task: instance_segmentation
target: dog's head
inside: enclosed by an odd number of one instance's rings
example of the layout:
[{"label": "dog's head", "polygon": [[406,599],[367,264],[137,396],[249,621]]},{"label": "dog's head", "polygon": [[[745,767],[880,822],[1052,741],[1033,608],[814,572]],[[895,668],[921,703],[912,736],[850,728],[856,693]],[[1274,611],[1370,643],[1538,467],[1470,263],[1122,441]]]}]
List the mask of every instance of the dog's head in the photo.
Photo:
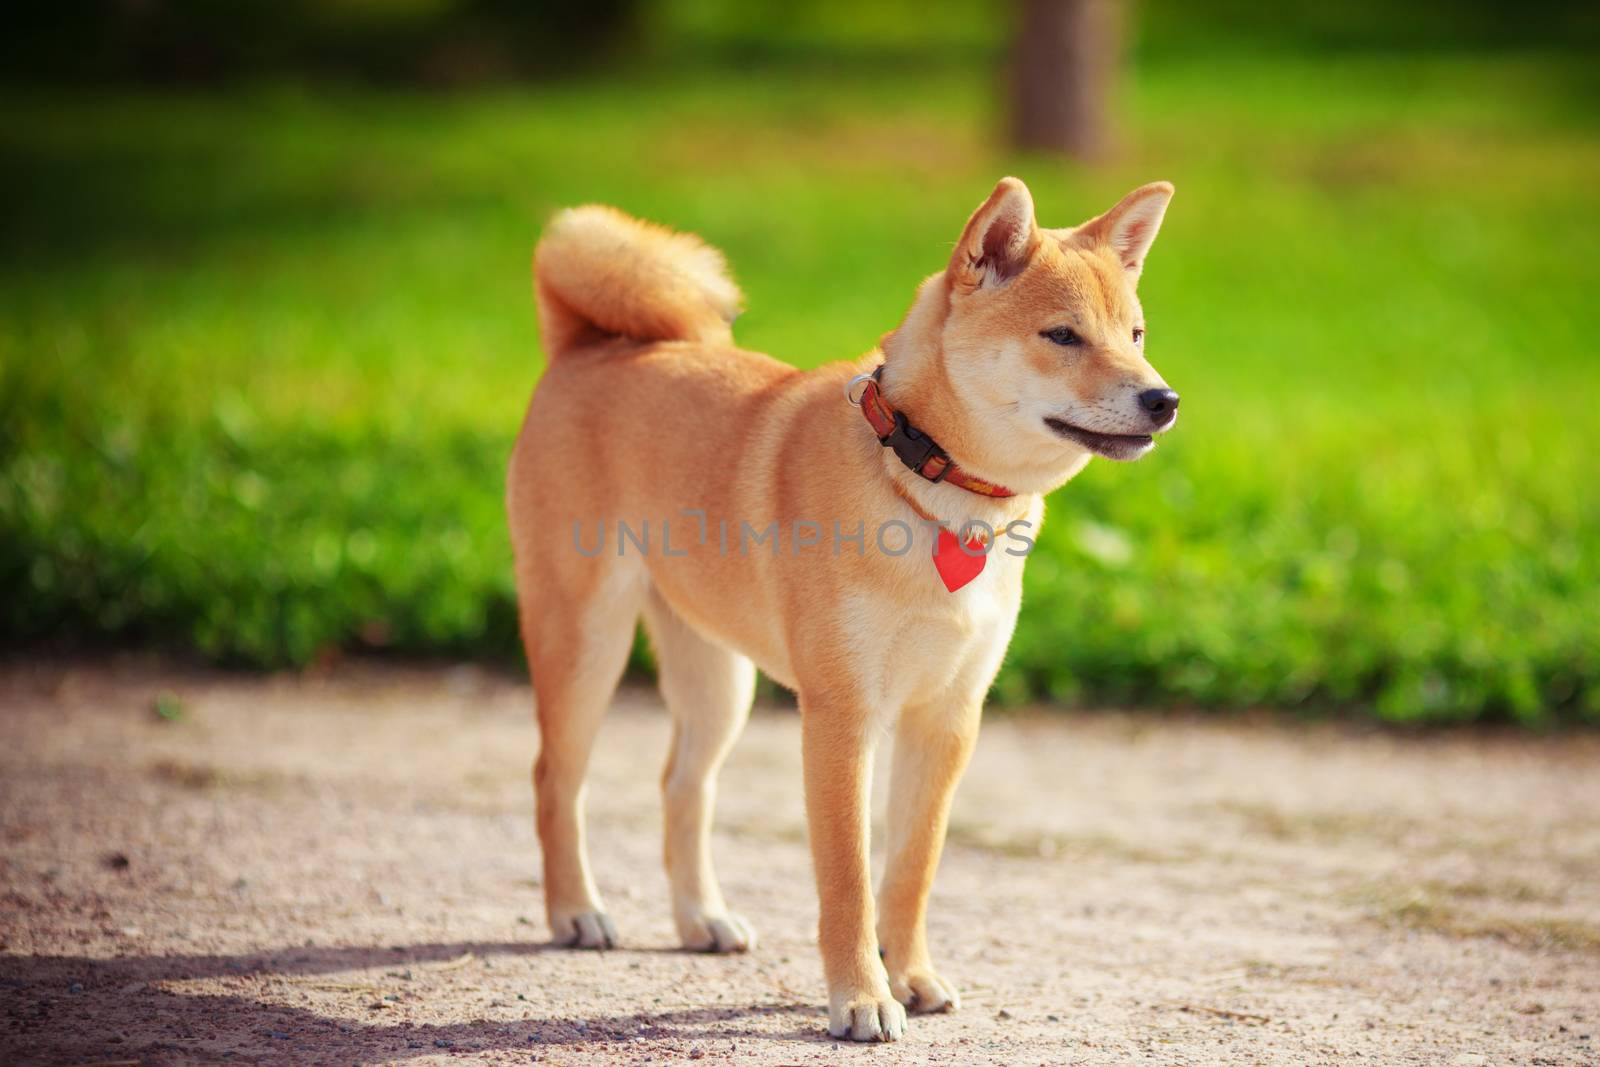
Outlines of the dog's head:
[{"label": "dog's head", "polygon": [[1155,182],[1136,189],[1105,214],[1070,229],[1043,229],[1036,224],[1032,197],[1021,180],[1005,177],[967,223],[945,272],[927,280],[905,323],[883,345],[894,369],[903,357],[907,372],[936,360],[942,373],[905,375],[918,395],[913,401],[936,410],[929,427],[961,462],[970,462],[1020,489],[1051,489],[1078,471],[1092,454],[1119,460],[1135,460],[1153,447],[1153,436],[1173,427],[1179,398],[1145,358],[1145,323],[1135,286],[1174,189],[1168,182]]}]

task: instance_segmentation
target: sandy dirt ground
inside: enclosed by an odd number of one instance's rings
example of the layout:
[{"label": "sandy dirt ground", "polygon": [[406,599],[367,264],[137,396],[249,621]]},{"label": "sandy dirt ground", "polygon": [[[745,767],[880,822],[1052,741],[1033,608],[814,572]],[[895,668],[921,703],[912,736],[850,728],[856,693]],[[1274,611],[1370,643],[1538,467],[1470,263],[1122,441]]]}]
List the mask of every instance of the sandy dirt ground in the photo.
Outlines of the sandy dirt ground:
[{"label": "sandy dirt ground", "polygon": [[756,953],[725,958],[676,952],[660,860],[657,782],[668,726],[653,693],[624,689],[603,731],[590,782],[591,840],[599,880],[626,947],[601,954],[547,946],[527,772],[536,743],[526,686],[479,669],[344,667],[319,678],[241,678],[127,663],[91,667],[48,663],[0,668],[0,1063],[123,1064],[244,1063],[843,1064],[1600,1064],[1600,738],[1468,734],[1409,736],[1347,728],[1104,715],[991,715],[957,806],[930,919],[936,961],[966,999],[959,1013],[914,1019],[904,1043],[861,1048],[827,1038],[792,710],[759,709],[724,774],[716,846],[726,894],[763,935]]}]

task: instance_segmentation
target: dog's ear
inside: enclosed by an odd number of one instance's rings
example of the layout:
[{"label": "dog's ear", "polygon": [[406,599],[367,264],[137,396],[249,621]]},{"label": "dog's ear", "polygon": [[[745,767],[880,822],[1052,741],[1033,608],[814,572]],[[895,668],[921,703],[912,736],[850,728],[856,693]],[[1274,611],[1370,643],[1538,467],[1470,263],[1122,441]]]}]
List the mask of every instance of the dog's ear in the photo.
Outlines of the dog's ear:
[{"label": "dog's ear", "polygon": [[1157,235],[1167,207],[1175,191],[1171,182],[1159,181],[1147,184],[1129,193],[1111,210],[1079,227],[1079,232],[1109,245],[1133,280],[1137,281],[1147,254]]},{"label": "dog's ear", "polygon": [[986,286],[1002,285],[1023,270],[1040,239],[1034,216],[1034,205],[1030,192],[1022,181],[1012,176],[1001,179],[988,199],[969,219],[950,262],[949,273],[956,284],[968,292]]}]

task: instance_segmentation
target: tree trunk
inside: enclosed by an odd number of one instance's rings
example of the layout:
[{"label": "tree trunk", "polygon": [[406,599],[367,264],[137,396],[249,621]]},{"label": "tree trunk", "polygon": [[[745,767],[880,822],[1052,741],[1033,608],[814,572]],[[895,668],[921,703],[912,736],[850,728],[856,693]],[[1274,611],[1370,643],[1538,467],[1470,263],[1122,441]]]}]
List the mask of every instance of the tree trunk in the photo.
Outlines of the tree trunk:
[{"label": "tree trunk", "polygon": [[1111,149],[1110,108],[1113,85],[1121,62],[1122,24],[1127,0],[1023,0],[1014,51],[1014,136],[1018,147],[1065,154],[1085,162],[1103,158]]}]

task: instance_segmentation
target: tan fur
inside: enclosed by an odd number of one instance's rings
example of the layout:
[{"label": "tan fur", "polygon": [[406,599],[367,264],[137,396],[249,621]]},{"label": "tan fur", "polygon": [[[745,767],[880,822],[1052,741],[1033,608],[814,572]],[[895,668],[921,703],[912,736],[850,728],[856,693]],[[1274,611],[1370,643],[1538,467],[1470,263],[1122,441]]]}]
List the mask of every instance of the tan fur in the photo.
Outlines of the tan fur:
[{"label": "tan fur", "polygon": [[591,205],[562,212],[551,222],[535,254],[535,281],[545,351],[552,357],[582,342],[614,334],[640,341],[676,339],[721,342],[730,341],[729,325],[737,314],[743,297],[726,274],[722,254],[694,237],[635,220],[608,206]]},{"label": "tan fur", "polygon": [[[508,495],[521,617],[543,744],[534,770],[549,922],[557,941],[595,948],[616,943],[590,872],[583,843],[583,777],[589,754],[641,614],[656,648],[675,735],[664,778],[665,850],[677,926],[686,947],[739,952],[755,942],[749,924],[726,908],[710,862],[709,839],[716,771],[749,712],[755,666],[799,694],[805,791],[821,911],[819,937],[830,1002],[830,1033],[862,1040],[899,1038],[906,1013],[955,1008],[956,990],[932,968],[923,921],[953,791],[974,745],[982,704],[1016,623],[1023,560],[1002,536],[976,580],[952,594],[936,579],[924,514],[955,528],[973,518],[998,531],[1020,519],[1036,538],[1045,494],[1082,469],[1090,453],[1040,422],[1045,413],[1102,434],[1143,434],[1137,392],[1163,385],[1129,332],[1143,321],[1133,287],[1171,186],[1147,186],[1083,228],[1039,230],[1023,183],[1005,178],[966,226],[948,268],[924,282],[903,323],[866,357],[807,373],[732,346],[728,325],[740,299],[716,252],[696,241],[594,206],[559,215],[536,252],[536,282],[549,367],[533,397],[510,464]],[[884,394],[973,474],[1017,489],[1016,497],[995,500],[916,477],[880,444],[842,391],[848,379],[882,362]],[[868,780],[875,741],[885,728],[895,735],[887,870],[875,905],[868,874]],[[890,519],[909,524],[917,541],[904,556],[878,550],[874,530]],[[649,553],[618,543],[616,522],[649,523]],[[1067,351],[1039,333],[1070,322],[1084,343]],[[758,531],[778,522],[777,550],[741,539],[741,522]],[[834,523],[848,536],[861,526],[866,545],[834,547]],[[577,551],[594,545],[598,521],[606,534],[599,555]]]}]

